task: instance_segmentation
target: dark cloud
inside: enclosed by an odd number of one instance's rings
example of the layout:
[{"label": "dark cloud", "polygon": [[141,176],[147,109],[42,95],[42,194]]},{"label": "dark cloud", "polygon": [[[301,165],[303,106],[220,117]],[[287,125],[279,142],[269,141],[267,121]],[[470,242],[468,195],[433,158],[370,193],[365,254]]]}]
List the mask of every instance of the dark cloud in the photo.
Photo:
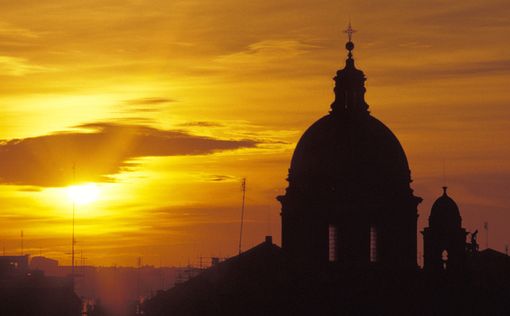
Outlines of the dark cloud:
[{"label": "dark cloud", "polygon": [[148,126],[110,123],[93,123],[77,126],[84,131],[76,132],[63,132],[30,138],[6,140],[0,141],[0,183],[33,186],[66,186],[72,181],[72,165],[76,163],[76,178],[77,182],[88,181],[112,181],[110,176],[126,168],[130,168],[137,163],[132,160],[139,157],[156,156],[199,155],[208,154],[219,151],[257,146],[257,142],[252,140],[228,140],[192,135],[183,131],[171,130],[162,130]]},{"label": "dark cloud", "polygon": [[235,177],[227,175],[210,175],[206,178],[208,181],[219,182],[228,181],[236,179]]}]

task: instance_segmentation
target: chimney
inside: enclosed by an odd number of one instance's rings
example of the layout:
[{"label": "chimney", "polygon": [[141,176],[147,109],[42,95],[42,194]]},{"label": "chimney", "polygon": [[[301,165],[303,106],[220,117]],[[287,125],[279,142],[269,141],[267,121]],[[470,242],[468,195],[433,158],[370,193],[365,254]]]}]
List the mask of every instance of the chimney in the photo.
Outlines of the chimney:
[{"label": "chimney", "polygon": [[270,244],[274,243],[272,241],[272,236],[265,236],[265,242]]}]

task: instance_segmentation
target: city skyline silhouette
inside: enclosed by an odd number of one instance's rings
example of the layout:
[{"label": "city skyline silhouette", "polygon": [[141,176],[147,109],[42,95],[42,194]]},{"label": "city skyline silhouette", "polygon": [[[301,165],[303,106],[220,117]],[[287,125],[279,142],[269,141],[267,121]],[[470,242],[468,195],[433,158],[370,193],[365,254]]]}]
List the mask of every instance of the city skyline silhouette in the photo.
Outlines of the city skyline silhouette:
[{"label": "city skyline silhouette", "polygon": [[[281,282],[266,292],[292,288],[297,276],[309,272],[324,264],[335,268],[333,275],[312,275],[303,285],[328,296],[347,266],[422,272],[408,275],[394,294],[413,283],[425,292],[438,286],[424,282],[422,277],[445,272],[467,276],[469,271],[504,270],[510,239],[508,228],[510,133],[507,83],[510,73],[505,36],[510,27],[506,21],[510,6],[500,1],[439,4],[343,2],[256,3],[161,1],[106,1],[89,6],[77,1],[6,3],[0,23],[0,124],[0,198],[3,226],[0,235],[4,279],[29,278],[72,298],[72,292],[92,294],[96,278],[115,279],[117,268],[127,269],[129,300],[155,297],[146,307],[165,306],[163,297],[178,305],[180,287],[157,294],[204,272],[189,288],[211,279],[234,298],[236,286],[252,284],[245,274],[258,273],[255,263],[264,258],[284,270],[291,264],[302,268],[281,274],[268,265],[266,272]],[[486,295],[495,287],[493,276],[485,277],[478,287],[449,279],[444,282],[463,290],[487,289]],[[136,273],[146,266],[153,290],[134,297],[141,285]],[[157,284],[156,273],[170,273],[166,283]],[[390,279],[371,272],[369,277],[382,284]],[[358,282],[347,278],[362,292],[369,279]],[[36,259],[51,268],[37,268],[29,260]],[[330,277],[335,281],[327,287],[317,280]],[[325,313],[338,308],[325,299]],[[78,282],[80,267],[90,272]],[[238,284],[232,282],[231,273],[242,275]],[[214,271],[224,271],[224,284]],[[75,298],[66,301],[74,308]],[[235,268],[246,263],[246,270]]]},{"label": "city skyline silhouette", "polygon": [[185,282],[162,292],[142,303],[142,310],[149,315],[308,315],[312,314],[367,315],[504,315],[510,312],[510,256],[489,248],[480,251],[477,240],[478,230],[469,233],[463,226],[461,211],[444,186],[442,195],[435,200],[428,217],[428,227],[423,228],[423,268],[417,265],[417,235],[418,207],[423,200],[412,189],[412,174],[405,152],[398,139],[389,128],[371,114],[365,98],[367,78],[362,70],[355,67],[353,31],[350,22],[345,32],[348,36],[346,65],[336,72],[333,102],[329,113],[316,121],[304,132],[296,146],[289,167],[285,194],[277,197],[282,206],[282,247],[273,244],[271,235],[266,237],[264,242],[239,255],[217,263]]}]

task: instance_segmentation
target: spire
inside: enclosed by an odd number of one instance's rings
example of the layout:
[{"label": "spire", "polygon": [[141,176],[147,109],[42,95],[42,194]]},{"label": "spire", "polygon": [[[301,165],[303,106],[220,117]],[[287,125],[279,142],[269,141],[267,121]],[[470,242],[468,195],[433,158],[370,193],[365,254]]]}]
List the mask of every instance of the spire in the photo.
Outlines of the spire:
[{"label": "spire", "polygon": [[352,41],[352,35],[357,31],[353,29],[352,28],[351,23],[349,20],[348,28],[345,30],[344,31],[348,36],[348,41],[345,46],[348,51],[349,51],[348,56],[349,59],[352,59],[352,51],[354,48],[354,44]]},{"label": "spire", "polygon": [[441,187],[443,188],[443,195],[446,196],[447,195],[447,191],[448,187],[446,186]]},{"label": "spire", "polygon": [[356,69],[352,53],[355,46],[352,40],[352,35],[357,31],[352,28],[350,21],[347,28],[344,32],[348,37],[348,41],[345,46],[348,51],[348,57],[344,69],[337,71],[337,74],[334,79],[336,84],[334,89],[335,93],[335,100],[331,106],[333,114],[337,114],[341,115],[346,113],[367,114],[368,105],[364,99],[365,90],[364,83],[366,80],[364,73],[360,70]]}]

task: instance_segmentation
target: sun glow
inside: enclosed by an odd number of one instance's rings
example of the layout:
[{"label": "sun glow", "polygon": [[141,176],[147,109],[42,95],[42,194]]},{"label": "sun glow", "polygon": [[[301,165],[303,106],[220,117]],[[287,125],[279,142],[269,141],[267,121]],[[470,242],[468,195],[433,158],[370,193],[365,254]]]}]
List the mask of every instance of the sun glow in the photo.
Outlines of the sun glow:
[{"label": "sun glow", "polygon": [[69,199],[79,205],[89,204],[98,200],[100,195],[100,189],[96,184],[92,183],[91,184],[75,185],[67,188],[67,192]]}]

